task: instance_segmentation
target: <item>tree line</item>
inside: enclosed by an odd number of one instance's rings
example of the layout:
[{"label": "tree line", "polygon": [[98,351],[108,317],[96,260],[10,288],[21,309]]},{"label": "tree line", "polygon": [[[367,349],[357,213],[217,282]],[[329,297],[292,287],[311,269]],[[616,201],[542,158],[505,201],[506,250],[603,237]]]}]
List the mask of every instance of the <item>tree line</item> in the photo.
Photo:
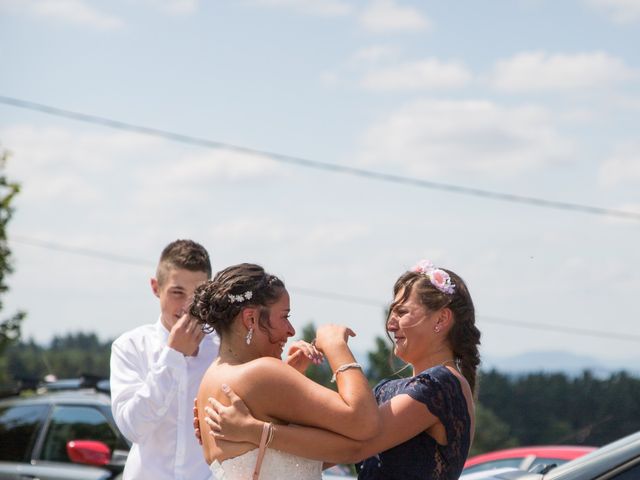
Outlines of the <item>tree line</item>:
[{"label": "tree line", "polygon": [[[548,444],[601,445],[640,430],[640,379],[623,372],[614,373],[607,378],[600,378],[587,371],[576,377],[561,373],[532,373],[516,376],[492,370],[480,372],[475,440],[472,449],[473,454],[521,445]],[[8,391],[17,386],[19,381],[40,380],[53,373],[57,378],[76,378],[85,373],[108,378],[111,340],[101,341],[95,333],[74,333],[56,337],[45,347],[32,340],[12,342],[0,356],[0,390]],[[372,386],[384,378],[409,376],[412,372],[391,355],[391,343],[386,339],[378,336],[372,350],[367,353],[366,372]],[[322,365],[312,365],[306,373],[310,378],[330,388],[336,388],[330,381],[332,373],[325,361]],[[302,329],[303,339],[312,340],[316,328],[310,324]]]}]

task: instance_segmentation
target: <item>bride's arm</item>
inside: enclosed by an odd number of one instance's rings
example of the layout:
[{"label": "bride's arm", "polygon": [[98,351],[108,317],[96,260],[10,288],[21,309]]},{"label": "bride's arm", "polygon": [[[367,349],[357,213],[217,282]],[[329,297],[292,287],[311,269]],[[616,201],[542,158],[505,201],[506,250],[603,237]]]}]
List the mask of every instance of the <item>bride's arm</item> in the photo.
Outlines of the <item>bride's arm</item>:
[{"label": "bride's arm", "polygon": [[[338,393],[314,382],[278,359],[264,357],[243,365],[237,376],[228,382],[229,386],[242,397],[255,417],[263,420],[313,426],[329,430],[353,439],[367,439],[377,434],[379,425],[376,402],[370,390],[368,382],[361,369],[350,368],[340,372],[337,376]],[[316,343],[317,348],[324,353],[334,371],[345,365],[352,364],[355,360],[347,345],[347,337],[354,335],[348,328],[336,326],[324,326],[318,329]]]}]

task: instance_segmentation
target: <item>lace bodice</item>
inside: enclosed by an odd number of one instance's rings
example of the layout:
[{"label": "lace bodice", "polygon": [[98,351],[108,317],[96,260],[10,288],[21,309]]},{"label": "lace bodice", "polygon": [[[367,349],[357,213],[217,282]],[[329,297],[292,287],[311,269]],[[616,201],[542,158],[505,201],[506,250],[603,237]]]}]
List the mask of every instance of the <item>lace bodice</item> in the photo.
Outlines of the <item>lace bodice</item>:
[{"label": "lace bodice", "polygon": [[[283,480],[287,479],[306,480],[321,480],[322,468],[322,462],[312,460],[300,457],[276,450],[267,449],[260,472],[259,480]],[[247,480],[252,478],[257,459],[258,450],[254,449],[239,456],[223,461],[221,465],[216,461],[210,465],[213,480]]]},{"label": "lace bodice", "polygon": [[365,460],[360,467],[359,480],[458,480],[470,447],[470,419],[466,401],[459,379],[444,366],[436,366],[410,378],[382,381],[374,390],[377,403],[381,404],[400,394],[406,394],[425,405],[428,410],[440,419],[446,431],[447,445],[439,445],[433,437],[424,432],[398,445]]}]

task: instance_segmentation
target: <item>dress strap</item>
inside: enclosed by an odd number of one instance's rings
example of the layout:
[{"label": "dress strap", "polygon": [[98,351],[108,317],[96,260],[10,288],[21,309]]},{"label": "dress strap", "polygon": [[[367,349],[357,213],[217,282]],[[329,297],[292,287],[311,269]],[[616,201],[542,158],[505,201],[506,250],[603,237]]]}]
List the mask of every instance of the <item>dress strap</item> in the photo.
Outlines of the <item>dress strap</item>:
[{"label": "dress strap", "polygon": [[272,424],[266,421],[263,425],[263,429],[260,442],[258,455],[253,475],[253,480],[258,480],[261,467],[266,451],[267,442]]}]

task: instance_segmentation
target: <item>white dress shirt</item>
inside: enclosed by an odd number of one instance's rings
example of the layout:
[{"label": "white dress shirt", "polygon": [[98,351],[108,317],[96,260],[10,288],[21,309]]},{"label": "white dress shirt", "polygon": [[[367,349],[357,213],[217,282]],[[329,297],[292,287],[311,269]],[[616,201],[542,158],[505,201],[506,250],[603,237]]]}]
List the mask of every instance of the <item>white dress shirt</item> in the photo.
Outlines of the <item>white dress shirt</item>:
[{"label": "white dress shirt", "polygon": [[133,444],[124,469],[123,480],[203,480],[212,477],[209,468],[204,459],[203,452],[194,435],[192,408],[203,375],[218,353],[220,340],[215,333],[204,337],[196,357],[186,357],[181,353],[167,346],[169,333],[159,320],[154,324],[145,325],[125,333],[115,340],[112,346],[110,383],[113,415],[120,430]]}]

